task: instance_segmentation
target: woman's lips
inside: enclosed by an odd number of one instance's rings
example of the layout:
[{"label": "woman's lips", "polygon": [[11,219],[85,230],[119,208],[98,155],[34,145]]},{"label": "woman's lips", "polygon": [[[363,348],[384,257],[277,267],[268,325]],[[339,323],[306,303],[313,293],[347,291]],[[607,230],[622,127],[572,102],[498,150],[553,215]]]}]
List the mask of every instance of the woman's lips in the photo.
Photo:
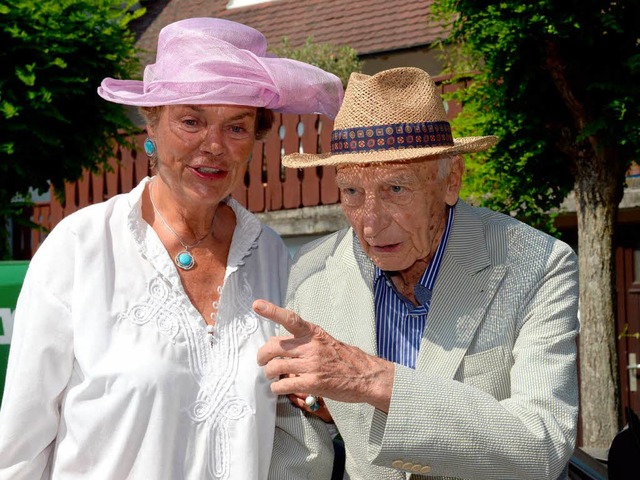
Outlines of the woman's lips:
[{"label": "woman's lips", "polygon": [[226,177],[228,172],[224,170],[213,167],[207,167],[201,166],[203,167],[191,167],[191,169],[195,174],[201,178],[210,179],[220,179]]}]

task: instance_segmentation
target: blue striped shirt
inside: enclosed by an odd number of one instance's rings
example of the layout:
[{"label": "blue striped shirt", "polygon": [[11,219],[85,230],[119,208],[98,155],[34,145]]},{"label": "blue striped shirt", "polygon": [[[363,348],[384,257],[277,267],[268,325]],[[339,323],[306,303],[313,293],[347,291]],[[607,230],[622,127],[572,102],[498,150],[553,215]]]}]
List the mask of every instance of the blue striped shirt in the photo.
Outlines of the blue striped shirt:
[{"label": "blue striped shirt", "polygon": [[413,291],[419,305],[415,306],[411,301],[399,293],[393,284],[390,275],[376,267],[374,281],[374,295],[378,352],[379,356],[392,362],[401,364],[411,368],[415,368],[421,340],[426,324],[427,314],[430,306],[432,293],[444,253],[454,217],[454,208],[450,207],[446,226],[441,240],[434,255]]}]

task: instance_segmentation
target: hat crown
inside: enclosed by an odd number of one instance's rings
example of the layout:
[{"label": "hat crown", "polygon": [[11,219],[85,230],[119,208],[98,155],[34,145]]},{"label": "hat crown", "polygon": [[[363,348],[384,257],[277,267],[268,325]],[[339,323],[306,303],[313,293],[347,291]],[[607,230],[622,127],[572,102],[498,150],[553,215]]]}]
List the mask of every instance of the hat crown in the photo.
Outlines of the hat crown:
[{"label": "hat crown", "polygon": [[[155,63],[146,66],[143,74],[147,92],[158,82],[176,83],[183,82],[183,89],[195,92],[205,91],[210,88],[209,84],[217,81],[228,82],[233,77],[242,77],[247,75],[246,65],[250,60],[248,55],[266,56],[267,42],[263,34],[253,28],[227,20],[211,18],[190,18],[167,25],[159,33]],[[215,73],[223,62],[227,69],[226,77],[218,78]]]},{"label": "hat crown", "polygon": [[184,104],[209,104],[238,105],[269,109],[280,112],[301,114],[318,113],[334,118],[340,106],[343,90],[341,81],[337,76],[312,65],[291,59],[277,57],[267,52],[267,41],[263,34],[251,27],[224,19],[202,17],[177,21],[163,28],[160,32],[155,63],[146,66],[142,81],[105,78],[98,89],[98,94],[107,100],[128,105],[153,106]]},{"label": "hat crown", "polygon": [[174,22],[162,28],[158,37],[157,55],[163,54],[169,43],[185,38],[190,46],[197,45],[190,40],[189,36],[201,41],[206,45],[207,39],[224,41],[242,49],[250,51],[260,56],[266,55],[267,47],[267,40],[261,32],[249,26],[223,19],[204,17],[200,18],[190,18]]},{"label": "hat crown", "polygon": [[390,125],[404,123],[435,122],[444,122],[448,121],[441,97],[437,87],[430,75],[421,69],[410,67],[404,67],[387,70],[372,76],[359,73],[353,73],[350,78],[341,108],[336,118],[334,125],[335,130],[369,126]]}]

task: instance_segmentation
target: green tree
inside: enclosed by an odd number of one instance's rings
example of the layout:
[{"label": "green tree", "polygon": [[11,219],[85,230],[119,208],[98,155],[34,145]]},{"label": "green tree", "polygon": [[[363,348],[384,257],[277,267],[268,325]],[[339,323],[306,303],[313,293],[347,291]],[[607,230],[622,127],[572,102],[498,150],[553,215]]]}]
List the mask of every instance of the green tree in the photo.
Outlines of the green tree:
[{"label": "green tree", "polygon": [[49,184],[62,189],[64,180],[76,180],[84,168],[95,169],[104,164],[113,151],[113,141],[125,141],[124,133],[132,126],[121,106],[106,102],[95,91],[104,77],[127,77],[138,71],[134,47],[134,36],[127,28],[128,22],[144,13],[143,9],[134,10],[134,0],[0,0],[0,113],[0,248],[0,259],[8,257],[8,238],[5,227],[8,219],[19,219],[21,210],[29,201],[29,190],[48,191]]},{"label": "green tree", "polygon": [[624,175],[632,159],[640,158],[640,41],[638,27],[640,2],[593,0],[540,0],[535,2],[470,0],[436,0],[434,12],[454,18],[450,40],[458,59],[465,58],[454,70],[471,77],[470,87],[458,93],[465,110],[456,126],[461,133],[479,135],[493,133],[501,136],[501,142],[485,156],[477,156],[470,166],[471,191],[480,203],[509,212],[535,225],[550,227],[548,212],[558,205],[572,188],[576,197],[580,278],[580,356],[583,445],[607,448],[619,427],[619,406],[616,356],[613,239],[618,206],[623,194]]},{"label": "green tree", "polygon": [[360,72],[362,68],[361,62],[358,57],[356,50],[348,46],[339,46],[326,43],[314,43],[312,37],[308,37],[303,45],[296,48],[291,46],[288,38],[284,37],[279,45],[273,48],[273,53],[279,56],[288,58],[312,64],[339,77],[345,87],[352,72]]}]

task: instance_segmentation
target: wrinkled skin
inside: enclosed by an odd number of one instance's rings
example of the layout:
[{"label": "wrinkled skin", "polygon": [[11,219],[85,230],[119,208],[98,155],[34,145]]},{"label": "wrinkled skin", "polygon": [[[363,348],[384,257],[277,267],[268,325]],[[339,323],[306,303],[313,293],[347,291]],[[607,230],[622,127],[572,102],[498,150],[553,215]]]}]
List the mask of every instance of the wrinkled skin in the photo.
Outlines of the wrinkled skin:
[{"label": "wrinkled skin", "polygon": [[[162,108],[157,124],[147,126],[150,137],[156,144],[158,162],[156,167],[158,175],[155,198],[156,204],[168,220],[173,216],[179,216],[194,231],[194,238],[202,230],[208,229],[219,203],[242,181],[255,140],[255,128],[256,108],[224,105],[170,105]],[[171,224],[181,223],[176,219]]]},{"label": "wrinkled skin", "polygon": [[[457,156],[441,162],[433,160],[339,167],[336,180],[341,192],[343,211],[357,235],[364,251],[379,268],[391,272],[395,285],[406,297],[415,302],[413,289],[427,266],[443,234],[449,207],[457,203],[464,165],[461,157]],[[294,313],[258,299],[253,306],[257,313],[283,326],[292,335],[283,337],[272,337],[258,352],[258,364],[264,365],[267,378],[279,379],[272,383],[272,391],[277,394],[289,394],[296,405],[308,410],[303,401],[306,392],[344,402],[365,402],[384,412],[388,412],[393,384],[395,368],[394,363],[367,354],[358,348],[343,343],[333,338],[318,326],[304,320]],[[328,413],[322,409],[317,414],[327,422]]]},{"label": "wrinkled skin", "polygon": [[[177,237],[184,243],[193,246],[190,250],[196,260],[195,267],[187,272],[178,270],[184,288],[192,303],[208,324],[213,325],[216,311],[213,305],[219,298],[216,286],[222,285],[227,262],[227,257],[236,223],[235,214],[223,201],[243,179],[254,143],[257,109],[253,107],[222,105],[168,105],[160,108],[146,129],[156,148],[155,156],[157,175],[147,188],[143,197],[142,216],[153,227],[172,259],[183,249]],[[152,198],[163,220],[157,215],[151,203]]]}]

